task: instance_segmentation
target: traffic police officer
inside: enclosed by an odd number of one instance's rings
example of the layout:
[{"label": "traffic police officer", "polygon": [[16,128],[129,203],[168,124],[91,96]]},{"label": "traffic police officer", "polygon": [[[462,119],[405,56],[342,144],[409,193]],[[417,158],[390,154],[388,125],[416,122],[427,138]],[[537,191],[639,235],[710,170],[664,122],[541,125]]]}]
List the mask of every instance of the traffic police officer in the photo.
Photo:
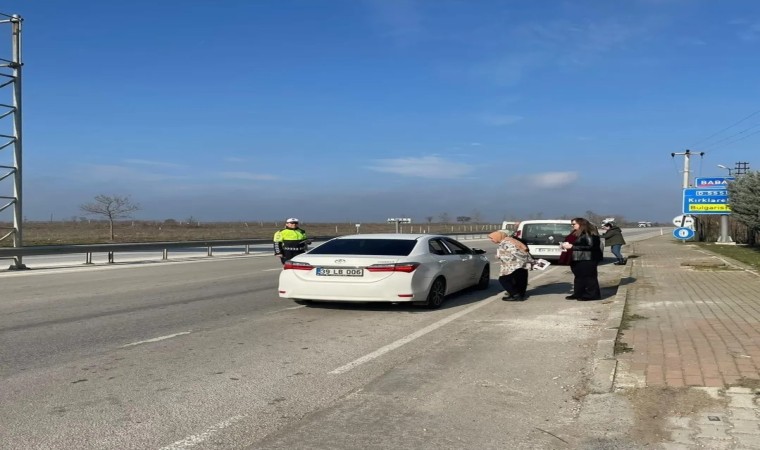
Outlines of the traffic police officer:
[{"label": "traffic police officer", "polygon": [[296,218],[288,218],[285,223],[285,228],[276,232],[273,239],[274,243],[274,250],[275,256],[279,256],[283,264],[288,260],[299,254],[304,253],[308,248],[308,244],[312,243],[307,237],[306,232],[299,227],[299,220]]}]

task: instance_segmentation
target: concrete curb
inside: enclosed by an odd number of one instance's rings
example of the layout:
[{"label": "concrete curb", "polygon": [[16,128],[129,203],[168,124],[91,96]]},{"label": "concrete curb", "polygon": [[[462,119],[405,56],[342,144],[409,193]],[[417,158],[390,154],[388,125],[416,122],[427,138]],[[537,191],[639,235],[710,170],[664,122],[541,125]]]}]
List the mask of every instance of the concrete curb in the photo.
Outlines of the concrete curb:
[{"label": "concrete curb", "polygon": [[[631,277],[634,261],[630,261],[623,270],[615,297],[603,330],[601,338],[597,343],[597,347],[594,353],[593,368],[589,389],[591,394],[601,394],[613,392],[618,363],[615,353],[615,345],[623,318],[627,297],[627,279]],[[626,279],[626,284],[621,283]]]}]

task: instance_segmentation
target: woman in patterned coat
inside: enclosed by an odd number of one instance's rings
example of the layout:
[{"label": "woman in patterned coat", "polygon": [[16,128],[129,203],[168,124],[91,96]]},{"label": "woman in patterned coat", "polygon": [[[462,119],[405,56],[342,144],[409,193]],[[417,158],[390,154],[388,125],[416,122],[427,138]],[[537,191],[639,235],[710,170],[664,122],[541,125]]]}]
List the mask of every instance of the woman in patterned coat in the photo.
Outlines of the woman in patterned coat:
[{"label": "woman in patterned coat", "polygon": [[526,292],[527,286],[528,270],[534,261],[528,250],[527,245],[512,237],[502,231],[496,231],[488,235],[489,239],[498,245],[496,253],[496,257],[500,265],[499,276],[498,280],[507,293],[501,299],[507,301],[523,301],[527,296]]}]

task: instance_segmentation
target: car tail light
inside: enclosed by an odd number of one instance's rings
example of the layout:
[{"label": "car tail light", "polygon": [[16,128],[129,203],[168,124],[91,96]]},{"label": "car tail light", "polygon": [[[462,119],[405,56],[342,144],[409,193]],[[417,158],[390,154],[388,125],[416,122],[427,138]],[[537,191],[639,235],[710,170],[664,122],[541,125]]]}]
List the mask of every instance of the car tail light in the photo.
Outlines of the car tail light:
[{"label": "car tail light", "polygon": [[421,264],[416,262],[412,262],[410,263],[381,264],[370,265],[366,269],[367,271],[372,272],[398,272],[411,273]]},{"label": "car tail light", "polygon": [[314,267],[310,264],[301,262],[290,261],[286,261],[283,266],[284,271],[285,270],[310,270]]}]

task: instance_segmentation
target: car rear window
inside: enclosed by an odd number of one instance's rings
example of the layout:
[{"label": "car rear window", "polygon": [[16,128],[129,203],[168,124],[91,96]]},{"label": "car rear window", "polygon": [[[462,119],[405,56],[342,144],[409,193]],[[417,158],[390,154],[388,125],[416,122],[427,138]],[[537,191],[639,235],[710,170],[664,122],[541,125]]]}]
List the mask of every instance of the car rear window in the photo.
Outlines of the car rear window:
[{"label": "car rear window", "polygon": [[358,255],[406,256],[408,256],[417,243],[417,240],[383,239],[352,239],[335,239],[327,242],[311,250],[309,254],[335,254]]},{"label": "car rear window", "polygon": [[539,224],[525,224],[520,237],[529,245],[554,245],[563,242],[566,236],[572,232],[572,225],[569,223],[543,223]]}]

